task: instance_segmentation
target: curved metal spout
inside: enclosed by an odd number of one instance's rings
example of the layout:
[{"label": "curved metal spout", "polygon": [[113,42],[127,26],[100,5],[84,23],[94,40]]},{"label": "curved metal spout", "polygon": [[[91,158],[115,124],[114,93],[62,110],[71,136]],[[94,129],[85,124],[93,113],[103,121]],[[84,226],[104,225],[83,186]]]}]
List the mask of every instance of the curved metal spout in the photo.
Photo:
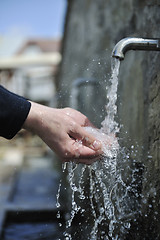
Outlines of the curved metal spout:
[{"label": "curved metal spout", "polygon": [[131,38],[125,38],[119,41],[115,46],[112,52],[112,57],[119,58],[121,60],[125,59],[124,58],[125,53],[129,50],[144,50],[149,51],[147,50],[156,51],[160,51],[160,39],[151,39],[135,38],[129,37]]}]

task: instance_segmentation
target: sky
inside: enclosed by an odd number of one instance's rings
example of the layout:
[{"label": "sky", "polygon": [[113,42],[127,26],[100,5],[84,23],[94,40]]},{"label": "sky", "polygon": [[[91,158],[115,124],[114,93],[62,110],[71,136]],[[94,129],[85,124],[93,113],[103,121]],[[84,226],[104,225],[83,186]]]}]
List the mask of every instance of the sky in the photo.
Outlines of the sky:
[{"label": "sky", "polygon": [[54,37],[58,37],[62,35],[63,31],[64,19],[67,0],[0,0],[0,36],[15,35],[19,36],[32,37],[43,37],[47,38]]}]

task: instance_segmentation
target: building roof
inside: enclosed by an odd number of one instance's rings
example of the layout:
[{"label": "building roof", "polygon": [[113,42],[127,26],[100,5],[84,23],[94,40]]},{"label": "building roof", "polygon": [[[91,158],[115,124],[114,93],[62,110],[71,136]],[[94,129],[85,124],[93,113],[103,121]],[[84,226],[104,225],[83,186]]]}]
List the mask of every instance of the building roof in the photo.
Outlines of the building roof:
[{"label": "building roof", "polygon": [[61,40],[59,39],[30,39],[25,42],[13,56],[6,57],[0,59],[0,69],[12,69],[25,66],[38,65],[50,65],[55,66],[59,64],[61,60],[60,48],[61,46]]},{"label": "building roof", "polygon": [[31,40],[27,40],[17,52],[16,54],[18,55],[23,54],[28,47],[34,46],[39,47],[40,50],[45,53],[50,52],[59,52],[61,47],[61,39],[29,39]]}]

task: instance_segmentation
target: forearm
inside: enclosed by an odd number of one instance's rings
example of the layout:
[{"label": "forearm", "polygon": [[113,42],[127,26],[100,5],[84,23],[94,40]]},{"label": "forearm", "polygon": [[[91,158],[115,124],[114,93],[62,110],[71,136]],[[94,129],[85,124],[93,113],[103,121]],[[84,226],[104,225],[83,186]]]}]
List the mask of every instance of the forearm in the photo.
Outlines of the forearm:
[{"label": "forearm", "polygon": [[39,130],[40,129],[42,128],[43,110],[42,111],[43,105],[38,104],[30,101],[31,107],[27,117],[22,127],[22,128],[31,132],[35,132],[34,133],[38,134]]}]

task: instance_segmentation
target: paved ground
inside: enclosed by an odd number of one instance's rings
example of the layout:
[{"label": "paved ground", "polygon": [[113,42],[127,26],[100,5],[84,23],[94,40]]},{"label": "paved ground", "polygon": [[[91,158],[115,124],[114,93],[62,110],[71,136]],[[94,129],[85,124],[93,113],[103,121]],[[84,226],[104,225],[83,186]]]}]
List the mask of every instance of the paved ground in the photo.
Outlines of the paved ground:
[{"label": "paved ground", "polygon": [[39,217],[48,217],[48,213],[52,212],[56,215],[56,195],[58,187],[59,179],[59,174],[57,170],[59,167],[53,159],[53,155],[49,153],[45,146],[38,140],[36,138],[32,143],[32,139],[25,141],[18,138],[10,142],[2,139],[0,150],[0,235],[3,231],[9,216],[11,221],[15,220],[17,215],[23,218],[28,217],[28,219],[35,214],[39,212]]}]

